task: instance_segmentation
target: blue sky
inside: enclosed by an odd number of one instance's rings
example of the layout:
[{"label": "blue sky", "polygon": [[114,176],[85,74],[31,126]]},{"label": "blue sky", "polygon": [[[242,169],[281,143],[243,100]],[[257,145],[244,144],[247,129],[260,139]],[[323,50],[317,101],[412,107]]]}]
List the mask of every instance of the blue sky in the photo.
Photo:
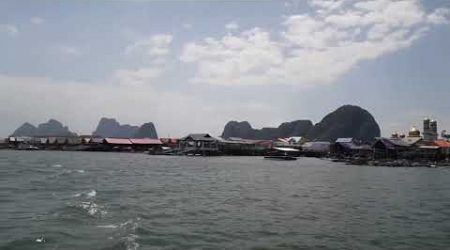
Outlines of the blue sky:
[{"label": "blue sky", "polygon": [[151,120],[155,123],[160,136],[181,136],[190,132],[209,132],[218,136],[228,120],[248,120],[254,127],[275,126],[284,121],[311,119],[316,123],[329,112],[344,104],[357,104],[370,111],[378,121],[385,136],[394,131],[404,131],[414,124],[420,128],[421,119],[426,115],[439,121],[439,129],[450,129],[450,72],[447,67],[450,63],[450,2],[445,0],[420,1],[416,0],[370,0],[240,1],[0,1],[0,113],[1,117],[0,136],[6,136],[26,120],[36,124],[54,118],[70,126],[71,130],[82,134],[92,132],[102,116],[117,118],[121,123],[140,124]]}]

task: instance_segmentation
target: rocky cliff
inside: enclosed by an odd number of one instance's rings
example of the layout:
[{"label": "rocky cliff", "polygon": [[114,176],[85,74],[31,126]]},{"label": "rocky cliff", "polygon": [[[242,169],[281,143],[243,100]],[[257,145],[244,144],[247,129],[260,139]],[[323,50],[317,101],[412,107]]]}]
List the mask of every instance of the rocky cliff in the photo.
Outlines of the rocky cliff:
[{"label": "rocky cliff", "polygon": [[132,126],[127,124],[123,125],[122,125],[114,119],[112,118],[101,118],[101,119],[98,124],[96,129],[93,133],[93,136],[106,137],[130,138],[136,133],[139,128],[138,126]]},{"label": "rocky cliff", "polygon": [[287,122],[282,124],[276,128],[271,128],[253,129],[250,124],[246,121],[242,122],[232,121],[227,123],[222,134],[222,138],[236,137],[248,139],[258,139],[265,140],[295,136],[304,136],[311,129],[313,125],[311,121],[307,120],[297,120],[299,121]]},{"label": "rocky cliff", "polygon": [[18,128],[12,133],[12,136],[35,136],[37,133],[37,127],[27,122],[26,122]]},{"label": "rocky cliff", "polygon": [[321,122],[317,123],[307,134],[306,137],[311,140],[324,141],[334,141],[338,138],[349,137],[366,142],[371,142],[376,137],[380,137],[380,130],[379,126],[372,115],[368,111],[357,106],[345,105],[332,112],[323,118]]},{"label": "rocky cliff", "polygon": [[314,125],[308,120],[301,120],[283,123],[277,128],[271,128],[253,129],[247,121],[242,122],[232,121],[227,123],[222,134],[222,138],[237,137],[248,139],[270,139],[283,138],[293,136],[303,136],[312,141],[335,141],[337,138],[350,137],[366,142],[372,141],[374,137],[380,137],[380,129],[377,123],[371,114],[367,111],[357,106],[347,105],[341,107],[329,114],[320,122]]},{"label": "rocky cliff", "polygon": [[27,122],[25,123],[13,132],[12,136],[75,136],[76,134],[70,131],[68,127],[63,125],[62,123],[54,119],[50,119],[48,122],[40,124],[36,127],[33,125]]},{"label": "rocky cliff", "polygon": [[150,122],[142,125],[133,136],[135,138],[158,138],[158,137],[155,126],[154,125],[152,122]]},{"label": "rocky cliff", "polygon": [[156,129],[153,123],[146,123],[141,126],[142,127],[129,125],[128,124],[122,125],[114,119],[108,118],[102,118],[99,123],[96,129],[93,133],[94,136],[107,137],[130,138],[157,138],[157,134]]}]

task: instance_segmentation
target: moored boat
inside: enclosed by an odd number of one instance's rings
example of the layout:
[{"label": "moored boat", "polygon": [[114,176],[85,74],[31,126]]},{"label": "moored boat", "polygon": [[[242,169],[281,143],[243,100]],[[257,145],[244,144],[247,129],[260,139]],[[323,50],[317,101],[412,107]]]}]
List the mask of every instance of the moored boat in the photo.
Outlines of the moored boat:
[{"label": "moored boat", "polygon": [[285,155],[287,156],[285,156],[279,155],[281,156],[277,156],[273,155],[275,156],[265,156],[264,159],[279,160],[291,160],[289,161],[297,160],[297,158],[295,157]]},{"label": "moored boat", "polygon": [[264,159],[279,160],[288,160],[290,161],[297,160],[297,157],[294,157],[298,155],[299,151],[298,149],[281,147],[274,147],[273,149],[274,151],[265,156]]}]

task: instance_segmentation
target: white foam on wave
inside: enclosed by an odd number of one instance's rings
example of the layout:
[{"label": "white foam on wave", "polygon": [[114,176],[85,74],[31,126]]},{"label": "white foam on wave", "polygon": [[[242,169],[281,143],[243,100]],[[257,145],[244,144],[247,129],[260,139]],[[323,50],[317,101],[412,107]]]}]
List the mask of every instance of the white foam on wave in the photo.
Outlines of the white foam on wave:
[{"label": "white foam on wave", "polygon": [[[116,236],[109,236],[108,239],[111,240],[120,237],[120,240],[124,243],[125,247],[126,250],[137,250],[140,246],[138,242],[137,244],[138,235],[136,235],[136,230],[138,226],[138,222],[142,219],[138,217],[137,218],[126,220],[125,222],[114,224],[97,225],[96,228],[109,229],[114,230]],[[88,203],[85,204],[88,205]]]},{"label": "white foam on wave", "polygon": [[138,236],[134,234],[130,234],[125,237],[124,237],[126,248],[128,250],[137,250],[139,247],[140,246],[136,241],[138,237]]},{"label": "white foam on wave", "polygon": [[79,173],[85,173],[85,170],[75,170]]},{"label": "white foam on wave", "polygon": [[60,164],[53,164],[52,167],[57,168],[59,168],[64,167]]},{"label": "white foam on wave", "polygon": [[104,209],[103,211],[103,207],[97,205],[96,203],[92,202],[82,202],[80,206],[82,208],[90,215],[93,216],[98,215],[103,216],[107,213]]},{"label": "white foam on wave", "polygon": [[136,230],[139,225],[139,222],[142,218],[138,217],[134,219],[130,219],[120,224],[120,229],[130,233],[126,236],[122,238],[125,240],[126,249],[129,250],[136,250],[138,249],[140,245],[136,242],[138,238],[138,237],[135,233]]},{"label": "white foam on wave", "polygon": [[111,229],[115,229],[119,226],[113,224],[110,224],[106,225],[99,225],[96,227],[100,228]]},{"label": "white foam on wave", "polygon": [[44,237],[42,236],[41,236],[38,238],[34,240],[38,243],[45,243],[46,241]]},{"label": "white foam on wave", "polygon": [[84,193],[77,193],[71,196],[74,197],[81,197],[83,194],[86,198],[90,199],[96,196],[97,193],[96,190],[92,190]]},{"label": "white foam on wave", "polygon": [[96,196],[97,193],[96,190],[91,190],[90,192],[86,193],[86,195],[88,198],[92,198]]},{"label": "white foam on wave", "polygon": [[131,225],[135,222],[131,219],[129,220],[128,220],[122,223],[120,223],[120,228],[127,227],[125,226]]}]

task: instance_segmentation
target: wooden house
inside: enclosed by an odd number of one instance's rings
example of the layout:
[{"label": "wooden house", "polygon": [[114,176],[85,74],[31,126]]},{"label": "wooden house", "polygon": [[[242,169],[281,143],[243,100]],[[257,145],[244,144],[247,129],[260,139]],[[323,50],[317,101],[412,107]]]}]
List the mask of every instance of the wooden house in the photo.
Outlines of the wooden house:
[{"label": "wooden house", "polygon": [[372,146],[373,152],[373,158],[376,159],[395,159],[399,158],[412,147],[412,144],[406,142],[400,138],[376,138],[376,141],[374,142]]},{"label": "wooden house", "polygon": [[450,157],[450,142],[449,140],[442,139],[434,141],[434,144],[439,147],[440,153],[440,154],[442,157],[444,159],[448,161]]},{"label": "wooden house", "polygon": [[190,134],[187,136],[180,139],[180,144],[179,146],[181,153],[191,155],[215,155],[219,154],[218,140],[210,135],[206,133],[204,134]]},{"label": "wooden house", "polygon": [[129,139],[132,144],[132,147],[134,151],[148,151],[152,153],[156,153],[159,151],[161,151],[162,142],[158,139],[148,138],[131,138],[133,139]]},{"label": "wooden house", "polygon": [[111,151],[131,151],[133,150],[132,146],[132,142],[128,139],[122,138],[104,138],[102,144],[102,150]]},{"label": "wooden house", "polygon": [[301,147],[302,151],[302,154],[309,157],[321,157],[329,155],[331,148],[331,144],[330,142],[322,141],[315,141],[313,142],[308,142],[304,143]]},{"label": "wooden house", "polygon": [[372,147],[369,145],[365,145],[358,142],[352,138],[338,138],[331,146],[331,154],[335,156],[336,157],[349,157],[360,156],[367,157],[372,156]]}]

